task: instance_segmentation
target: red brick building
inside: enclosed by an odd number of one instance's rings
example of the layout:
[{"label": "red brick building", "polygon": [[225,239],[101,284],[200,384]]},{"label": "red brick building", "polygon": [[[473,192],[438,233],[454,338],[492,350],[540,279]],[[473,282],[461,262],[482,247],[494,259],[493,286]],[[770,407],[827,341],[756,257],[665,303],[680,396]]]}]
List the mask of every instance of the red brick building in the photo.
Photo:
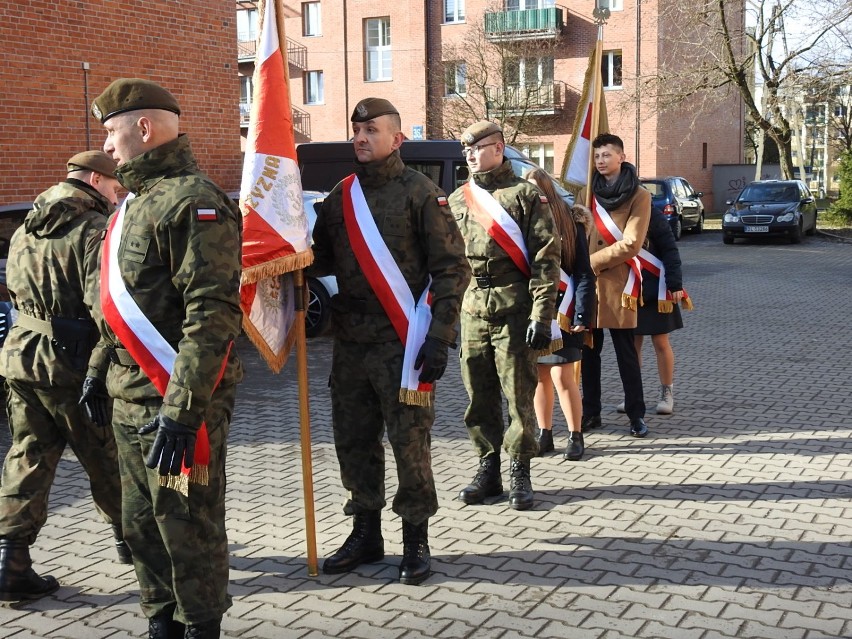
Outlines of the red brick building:
[{"label": "red brick building", "polygon": [[159,82],[175,94],[182,108],[181,130],[189,134],[202,169],[227,190],[239,189],[241,165],[239,138],[236,17],[232,0],[148,0],[140,2],[30,0],[26,2],[0,0],[0,45],[4,64],[0,68],[0,112],[3,116],[3,132],[0,143],[0,205],[31,201],[39,192],[64,178],[66,159],[80,150],[101,148],[105,137],[102,126],[89,113],[90,102],[113,80],[119,77],[143,77]]},{"label": "red brick building", "polygon": [[[339,140],[349,138],[349,114],[359,99],[371,95],[389,98],[401,111],[404,133],[411,138],[456,138],[458,127],[448,126],[451,112],[471,96],[476,67],[498,62],[485,82],[490,104],[500,104],[504,114],[524,109],[530,114],[515,143],[550,172],[559,174],[570,136],[589,55],[598,34],[592,17],[595,0],[351,0],[285,0],[285,21],[297,142]],[[705,194],[705,206],[712,206],[712,164],[742,161],[743,115],[739,98],[734,96],[694,122],[690,106],[664,113],[653,104],[636,100],[636,78],[654,73],[665,54],[672,55],[661,0],[599,0],[612,10],[603,32],[605,90],[611,130],[624,138],[628,160],[637,164],[641,175],[682,175]],[[240,65],[242,110],[248,114],[257,2],[237,2],[240,46],[244,52]],[[469,122],[487,115],[496,120],[498,108],[470,110]],[[471,44],[473,32],[480,33],[478,43]],[[476,61],[490,56],[492,63]]]}]

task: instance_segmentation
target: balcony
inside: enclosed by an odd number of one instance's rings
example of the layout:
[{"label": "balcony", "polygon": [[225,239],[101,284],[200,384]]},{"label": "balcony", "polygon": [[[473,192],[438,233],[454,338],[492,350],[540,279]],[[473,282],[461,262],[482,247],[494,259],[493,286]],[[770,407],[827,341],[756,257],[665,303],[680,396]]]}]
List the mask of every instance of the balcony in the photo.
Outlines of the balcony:
[{"label": "balcony", "polygon": [[563,9],[556,7],[549,8],[495,12],[485,12],[485,36],[489,41],[497,42],[538,39],[555,39],[560,35],[563,25]]},{"label": "balcony", "polygon": [[507,116],[534,115],[538,116],[549,115],[554,115],[562,112],[565,104],[566,92],[564,82],[552,82],[536,85],[530,85],[495,87],[488,87],[487,92],[487,107],[492,116],[497,113],[501,113]]},{"label": "balcony", "polygon": [[[311,127],[310,114],[291,105],[293,125],[295,133],[299,134],[309,141],[311,138]],[[251,103],[247,101],[240,101],[239,107],[240,115],[240,124],[241,128],[246,128],[249,126],[251,110]]]},{"label": "balcony", "polygon": [[[307,69],[307,47],[287,38],[287,52],[288,64],[303,71]],[[256,55],[256,40],[252,39],[242,39],[238,41],[238,63],[254,62]]]}]

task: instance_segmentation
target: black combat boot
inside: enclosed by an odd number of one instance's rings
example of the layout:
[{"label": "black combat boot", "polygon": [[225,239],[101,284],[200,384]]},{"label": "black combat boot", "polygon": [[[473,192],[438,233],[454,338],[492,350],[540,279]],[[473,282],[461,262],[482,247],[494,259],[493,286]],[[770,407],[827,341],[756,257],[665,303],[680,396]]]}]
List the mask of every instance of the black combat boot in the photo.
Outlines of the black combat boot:
[{"label": "black combat boot", "polygon": [[582,432],[570,432],[570,441],[567,449],[563,456],[565,460],[576,461],[581,459],[584,453],[584,437]]},{"label": "black combat boot", "polygon": [[538,456],[542,456],[547,453],[555,450],[553,439],[552,430],[548,429],[540,429],[537,441],[539,449]]},{"label": "black combat boot", "polygon": [[381,511],[370,511],[362,513],[356,513],[353,518],[353,530],[339,550],[325,560],[322,570],[325,574],[337,574],[349,572],[362,563],[370,563],[378,561],[384,558],[384,551],[383,538],[381,532]]},{"label": "black combat boot", "polygon": [[186,626],[185,639],[219,639],[221,632],[221,618],[215,620],[206,622],[199,624],[193,624]]},{"label": "black combat boot", "polygon": [[501,495],[503,491],[500,469],[500,455],[492,454],[481,458],[479,468],[471,484],[460,491],[459,498],[466,504],[480,504],[486,498]]},{"label": "black combat boot", "polygon": [[184,639],[186,629],[185,625],[172,619],[172,613],[161,613],[153,617],[149,618],[148,639]]},{"label": "black combat boot", "polygon": [[113,524],[112,527],[119,563],[128,565],[132,564],[132,555],[129,547],[123,537],[123,531],[121,525]]},{"label": "black combat boot", "polygon": [[41,578],[32,568],[32,563],[29,552],[29,545],[24,539],[0,539],[0,601],[16,601],[37,599],[56,591],[59,587],[57,580],[49,574]]},{"label": "black combat boot", "polygon": [[427,579],[431,573],[431,557],[428,542],[428,520],[416,525],[403,520],[402,524],[403,540],[403,557],[399,567],[400,577],[400,583],[408,585],[418,585]]},{"label": "black combat boot", "polygon": [[530,461],[511,460],[511,470],[509,502],[510,507],[516,510],[526,510],[532,507],[534,502],[533,490],[531,485],[530,472]]}]

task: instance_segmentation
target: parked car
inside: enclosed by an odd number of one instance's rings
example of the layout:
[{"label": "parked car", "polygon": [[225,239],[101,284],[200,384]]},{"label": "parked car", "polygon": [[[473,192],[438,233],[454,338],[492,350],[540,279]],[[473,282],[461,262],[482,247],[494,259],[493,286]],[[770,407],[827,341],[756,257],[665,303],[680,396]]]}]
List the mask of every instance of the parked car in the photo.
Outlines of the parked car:
[{"label": "parked car", "polygon": [[[320,278],[306,277],[309,291],[309,303],[306,312],[306,337],[315,337],[323,334],[328,330],[330,323],[331,310],[330,305],[331,297],[337,294],[338,288],[335,276],[325,276]],[[312,233],[319,209],[327,194],[323,192],[309,190],[303,192],[304,209],[308,220],[310,232]]]},{"label": "parked car", "polygon": [[724,216],[722,227],[724,244],[732,244],[737,237],[744,238],[779,236],[790,238],[791,243],[800,243],[804,234],[813,235],[816,231],[816,221],[817,211],[815,199],[807,186],[801,180],[764,180],[753,182],[746,186],[735,200],[726,202],[730,207]]},{"label": "parked car", "polygon": [[662,211],[669,221],[676,240],[680,240],[684,230],[689,230],[695,233],[702,233],[704,226],[705,211],[701,199],[703,192],[696,192],[685,178],[673,176],[665,177],[640,178],[641,183],[651,193],[653,205]]},{"label": "parked car", "polygon": [[6,286],[6,266],[11,237],[14,232],[22,223],[27,214],[32,208],[32,202],[23,202],[0,206],[0,301],[7,301],[10,299]]}]

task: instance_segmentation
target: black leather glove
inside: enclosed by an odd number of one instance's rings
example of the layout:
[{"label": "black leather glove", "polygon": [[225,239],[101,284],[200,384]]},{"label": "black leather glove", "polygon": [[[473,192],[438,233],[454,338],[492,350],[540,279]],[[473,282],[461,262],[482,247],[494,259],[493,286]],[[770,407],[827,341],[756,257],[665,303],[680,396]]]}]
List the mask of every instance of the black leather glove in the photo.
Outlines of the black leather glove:
[{"label": "black leather glove", "polygon": [[551,334],[550,327],[544,323],[532,320],[529,325],[526,332],[526,342],[529,347],[534,350],[544,350],[551,344]]},{"label": "black leather glove", "polygon": [[190,469],[193,465],[196,437],[196,429],[177,422],[160,413],[149,423],[137,430],[140,435],[145,435],[157,431],[156,437],[146,460],[146,466],[153,469],[159,465],[159,474],[163,476],[168,475],[180,475],[182,464]]},{"label": "black leather glove", "polygon": [[108,407],[109,398],[104,381],[94,377],[86,376],[83,382],[81,396],[78,403],[84,410],[90,421],[103,428],[110,426],[110,420]]},{"label": "black leather glove", "polygon": [[422,369],[418,379],[423,383],[432,383],[441,378],[445,371],[448,359],[448,343],[437,338],[427,336],[415,360],[414,366],[417,370],[422,364]]}]

